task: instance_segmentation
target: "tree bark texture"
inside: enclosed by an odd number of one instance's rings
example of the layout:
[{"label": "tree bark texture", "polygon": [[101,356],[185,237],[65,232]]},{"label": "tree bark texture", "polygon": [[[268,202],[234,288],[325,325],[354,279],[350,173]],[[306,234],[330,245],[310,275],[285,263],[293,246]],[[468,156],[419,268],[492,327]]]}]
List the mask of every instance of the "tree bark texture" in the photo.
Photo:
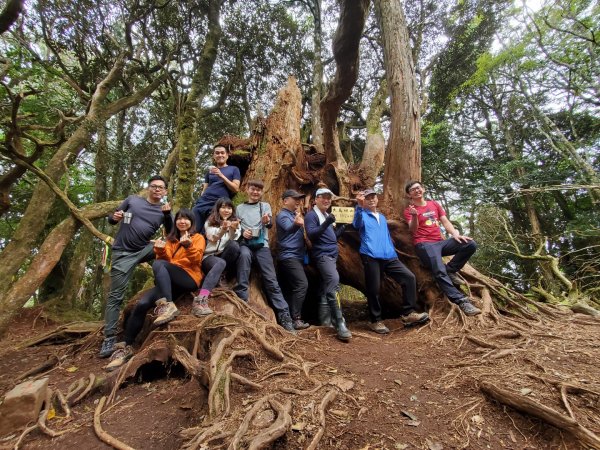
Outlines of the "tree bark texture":
[{"label": "tree bark texture", "polygon": [[208,30],[198,64],[193,74],[191,88],[187,96],[179,122],[177,142],[175,153],[179,156],[177,192],[174,204],[176,209],[193,204],[193,194],[197,181],[196,159],[198,151],[198,142],[196,130],[196,124],[203,101],[209,91],[212,72],[217,56],[219,43],[222,33],[220,22],[220,10],[224,0],[210,0],[208,8]]},{"label": "tree bark texture", "polygon": [[[26,273],[20,277],[0,299],[0,336],[5,332],[10,322],[29,299],[36,291],[59,261],[63,252],[72,239],[80,224],[73,217],[69,216],[53,229],[44,241],[31,263]],[[94,204],[82,209],[82,214],[89,220],[97,219],[106,215],[117,207],[119,202],[114,201],[98,204]]]},{"label": "tree bark texture", "polygon": [[0,14],[0,34],[2,34],[8,30],[18,19],[19,15],[23,9],[23,0],[9,0]]},{"label": "tree bark texture", "polygon": [[323,143],[327,164],[331,165],[336,171],[338,179],[342,178],[338,186],[328,186],[341,195],[348,194],[348,186],[345,180],[347,169],[347,164],[341,153],[337,130],[337,120],[341,105],[349,98],[355,83],[358,78],[359,64],[359,44],[368,14],[369,0],[344,0],[340,6],[340,18],[333,42],[333,53],[336,64],[336,70],[334,78],[329,86],[327,93],[321,103],[321,118],[323,133]]},{"label": "tree bark texture", "polygon": [[362,160],[359,169],[361,179],[365,186],[370,187],[374,186],[377,176],[383,165],[385,154],[385,142],[381,125],[381,120],[383,113],[387,107],[386,100],[388,95],[387,80],[382,80],[379,88],[371,103],[367,119],[367,135],[365,147]]},{"label": "tree bark texture", "polygon": [[404,208],[404,184],[411,179],[420,180],[421,174],[420,111],[415,71],[410,48],[407,26],[401,3],[397,0],[374,0],[382,37],[387,81],[391,103],[391,120],[390,135],[385,158],[385,165],[383,203],[397,210]]},{"label": "tree bark texture", "polygon": [[321,0],[313,0],[311,3],[311,9],[313,16],[314,23],[313,40],[313,50],[314,54],[313,58],[313,82],[311,96],[311,126],[312,142],[318,153],[324,153],[323,135],[320,106],[323,87],[323,73],[322,50],[322,31],[321,8]]}]

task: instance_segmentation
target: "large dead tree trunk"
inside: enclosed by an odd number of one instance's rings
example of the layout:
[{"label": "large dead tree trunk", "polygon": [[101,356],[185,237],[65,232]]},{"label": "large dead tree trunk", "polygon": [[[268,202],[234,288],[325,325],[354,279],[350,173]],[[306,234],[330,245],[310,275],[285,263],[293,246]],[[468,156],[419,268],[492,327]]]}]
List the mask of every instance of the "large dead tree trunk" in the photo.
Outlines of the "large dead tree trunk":
[{"label": "large dead tree trunk", "polygon": [[407,26],[401,2],[394,0],[375,0],[375,6],[380,26],[383,44],[387,80],[391,102],[391,121],[390,134],[385,161],[384,188],[383,199],[385,204],[398,210],[404,207],[404,184],[411,179],[420,180],[421,170],[420,121],[419,101],[416,80],[416,76],[410,48]]}]

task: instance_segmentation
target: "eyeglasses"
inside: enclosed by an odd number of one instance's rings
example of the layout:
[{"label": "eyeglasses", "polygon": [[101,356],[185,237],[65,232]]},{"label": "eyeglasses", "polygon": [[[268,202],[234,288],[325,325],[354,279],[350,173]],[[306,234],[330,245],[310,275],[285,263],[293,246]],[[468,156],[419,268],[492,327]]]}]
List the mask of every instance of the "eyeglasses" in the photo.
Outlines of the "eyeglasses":
[{"label": "eyeglasses", "polygon": [[409,192],[413,192],[417,190],[421,190],[423,188],[420,186],[416,186],[411,188],[410,187]]},{"label": "eyeglasses", "polygon": [[149,185],[148,187],[149,189],[158,190],[163,190],[167,187],[160,185]]}]

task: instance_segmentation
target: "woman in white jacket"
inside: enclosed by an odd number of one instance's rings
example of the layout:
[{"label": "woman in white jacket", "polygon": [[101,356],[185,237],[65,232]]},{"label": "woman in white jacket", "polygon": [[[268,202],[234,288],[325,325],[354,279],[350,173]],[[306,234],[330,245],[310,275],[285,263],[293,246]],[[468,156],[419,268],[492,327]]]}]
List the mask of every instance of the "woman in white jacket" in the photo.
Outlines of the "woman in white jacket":
[{"label": "woman in white jacket", "polygon": [[217,286],[222,274],[226,271],[234,271],[241,250],[237,241],[241,234],[240,220],[235,216],[234,206],[231,200],[227,198],[220,198],[216,203],[204,226],[206,238],[206,246],[201,266],[204,279],[201,287],[194,299],[192,313],[196,316],[203,316],[213,313],[208,304],[208,299],[212,290]]}]

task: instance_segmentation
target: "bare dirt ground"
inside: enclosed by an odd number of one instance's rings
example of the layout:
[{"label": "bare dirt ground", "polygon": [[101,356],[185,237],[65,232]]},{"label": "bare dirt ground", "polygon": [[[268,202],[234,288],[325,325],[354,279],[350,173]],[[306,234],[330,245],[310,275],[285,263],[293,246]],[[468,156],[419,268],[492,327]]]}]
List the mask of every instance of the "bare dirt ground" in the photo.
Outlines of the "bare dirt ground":
[{"label": "bare dirt ground", "polygon": [[[312,327],[301,333],[300,338],[286,340],[284,346],[311,364],[311,377],[330,387],[337,386],[335,398],[326,408],[324,434],[316,448],[323,449],[530,449],[568,449],[591,448],[578,443],[571,434],[557,429],[538,419],[492,400],[480,390],[482,383],[488,382],[551,408],[567,417],[572,414],[576,421],[593,433],[600,434],[600,321],[568,314],[512,333],[491,328],[442,324],[445,315],[436,315],[430,325],[406,330],[398,319],[385,321],[392,333],[382,337],[367,330],[365,304],[356,303],[345,307],[353,338],[348,344],[336,340],[332,329]],[[101,419],[103,429],[131,447],[141,449],[177,449],[187,440],[180,435],[180,430],[200,425],[206,414],[207,391],[178,364],[151,363],[143,367],[134,378],[122,386],[112,404],[104,408]],[[15,385],[19,375],[44,361],[51,355],[69,355],[48,373],[51,387],[66,392],[70,384],[92,372],[99,376],[106,361],[96,358],[99,336],[86,349],[75,351],[71,343],[18,348],[20,342],[57,327],[44,320],[39,310],[26,310],[2,342],[0,350],[0,392],[2,396]],[[53,431],[69,430],[60,437],[51,438],[37,430],[26,436],[18,448],[35,449],[100,449],[111,448],[97,438],[92,425],[94,413],[102,393],[97,392],[73,407],[73,418],[67,421],[58,414],[46,422]],[[271,447],[278,449],[305,449],[318,431],[318,406],[326,389],[321,389],[316,397],[304,394],[307,388],[304,383],[292,402],[291,414],[293,427]],[[248,411],[254,399],[244,387],[232,385],[232,410]],[[268,393],[279,388],[278,378],[287,376],[284,369],[263,381]],[[261,360],[237,368],[249,378],[263,364]],[[0,440],[0,448],[13,448],[18,434]],[[574,386],[581,389],[566,389],[566,403],[559,386]],[[225,448],[217,442],[200,448]],[[254,425],[261,420],[268,424],[269,417],[256,417]],[[476,319],[468,318],[468,324],[474,325]]]}]

